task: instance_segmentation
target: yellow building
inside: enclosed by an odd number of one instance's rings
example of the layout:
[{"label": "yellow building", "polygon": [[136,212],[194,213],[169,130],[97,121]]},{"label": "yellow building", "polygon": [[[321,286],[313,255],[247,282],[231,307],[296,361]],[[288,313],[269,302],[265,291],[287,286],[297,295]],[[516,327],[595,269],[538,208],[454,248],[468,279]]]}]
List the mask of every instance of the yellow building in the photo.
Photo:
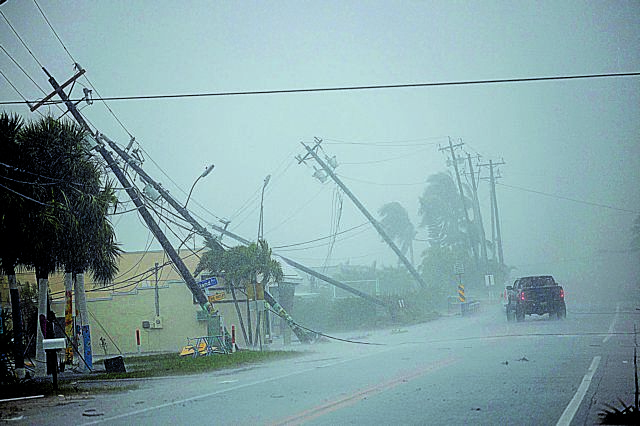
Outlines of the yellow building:
[{"label": "yellow building", "polygon": [[[113,355],[123,353],[178,351],[187,344],[187,338],[207,336],[207,318],[195,301],[192,294],[163,251],[124,252],[119,260],[119,271],[117,277],[105,287],[93,282],[89,273],[85,279],[85,289],[91,329],[92,350],[95,355]],[[237,331],[236,340],[238,346],[246,347],[240,328],[235,306],[229,294],[224,293],[221,283],[205,292],[221,315],[222,324],[230,333],[234,325]],[[52,302],[51,307],[58,318],[64,318],[65,301],[63,273],[54,273],[49,278],[49,285]],[[255,309],[263,310],[262,301],[247,303],[244,293],[235,294],[240,300],[241,311],[247,326],[247,308],[251,310],[255,330]],[[198,256],[189,250],[182,250],[178,253],[190,271],[194,270],[198,261]],[[35,283],[35,273],[17,273],[19,283]],[[11,306],[3,288],[8,287],[5,280],[0,283],[2,290],[2,303],[7,309]],[[141,338],[138,346],[137,332]]]}]

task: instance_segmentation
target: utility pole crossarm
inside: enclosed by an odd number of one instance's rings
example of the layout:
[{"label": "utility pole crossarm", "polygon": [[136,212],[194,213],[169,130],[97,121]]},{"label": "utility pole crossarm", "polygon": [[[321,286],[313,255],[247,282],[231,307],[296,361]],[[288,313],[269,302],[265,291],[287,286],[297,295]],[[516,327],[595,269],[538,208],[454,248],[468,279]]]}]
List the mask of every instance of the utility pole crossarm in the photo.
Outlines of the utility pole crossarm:
[{"label": "utility pole crossarm", "polygon": [[370,222],[383,239],[390,247],[406,267],[419,285],[423,289],[427,287],[425,282],[409,261],[391,239],[380,224],[368,211],[364,206],[356,197],[337,176],[333,171],[318,155],[315,150],[304,143],[302,143],[308,154],[313,157],[316,161],[353,202],[362,213]]}]

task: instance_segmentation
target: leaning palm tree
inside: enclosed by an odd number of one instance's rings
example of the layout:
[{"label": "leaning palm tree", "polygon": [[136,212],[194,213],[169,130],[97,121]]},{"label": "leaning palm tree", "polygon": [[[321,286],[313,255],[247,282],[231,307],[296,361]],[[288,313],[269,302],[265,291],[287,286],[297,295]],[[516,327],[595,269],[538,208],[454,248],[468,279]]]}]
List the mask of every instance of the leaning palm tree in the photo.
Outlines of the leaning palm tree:
[{"label": "leaning palm tree", "polygon": [[409,250],[411,263],[413,264],[413,243],[416,233],[415,228],[409,217],[407,210],[398,202],[390,202],[382,206],[378,212],[382,217],[380,222],[390,238],[399,244],[401,252],[404,256]]}]

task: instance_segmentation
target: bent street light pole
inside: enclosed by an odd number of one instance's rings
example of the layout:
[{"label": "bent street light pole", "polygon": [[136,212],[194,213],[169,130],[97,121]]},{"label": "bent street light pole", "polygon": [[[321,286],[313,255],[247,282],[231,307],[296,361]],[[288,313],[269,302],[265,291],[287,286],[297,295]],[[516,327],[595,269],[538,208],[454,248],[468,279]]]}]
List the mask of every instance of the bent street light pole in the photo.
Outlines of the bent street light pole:
[{"label": "bent street light pole", "polygon": [[302,143],[306,150],[345,193],[362,213],[370,222],[383,239],[391,248],[406,267],[419,285],[423,289],[427,287],[427,285],[409,261],[395,244],[389,237],[377,220],[373,217],[354,195],[335,174],[331,168],[319,157],[315,151],[306,144]]},{"label": "bent street light pole", "polygon": [[[119,167],[111,154],[98,139],[96,149],[105,160],[124,188],[147,225],[150,229],[178,270],[201,307],[209,312],[212,312],[212,307],[204,293],[198,285],[186,266],[149,212],[140,198],[139,194]],[[77,122],[85,129],[91,133],[91,130],[87,123],[53,76],[50,75],[47,70],[42,68],[48,76],[50,83],[63,101]]]},{"label": "bent street light pole", "polygon": [[184,208],[186,208],[189,201],[192,193],[195,186],[199,180],[205,177],[213,170],[215,166],[212,163],[211,165],[207,167],[203,173],[199,176],[198,176],[192,185],[185,203]]}]

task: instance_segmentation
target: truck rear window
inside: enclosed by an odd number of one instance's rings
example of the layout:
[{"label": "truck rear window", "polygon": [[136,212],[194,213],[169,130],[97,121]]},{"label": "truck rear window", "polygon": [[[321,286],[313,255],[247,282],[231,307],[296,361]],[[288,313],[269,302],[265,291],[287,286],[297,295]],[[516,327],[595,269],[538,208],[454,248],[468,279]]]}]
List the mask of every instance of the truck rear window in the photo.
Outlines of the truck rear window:
[{"label": "truck rear window", "polygon": [[520,286],[526,288],[533,288],[538,287],[551,286],[555,285],[554,279],[550,276],[542,276],[540,277],[525,277],[520,279]]}]

